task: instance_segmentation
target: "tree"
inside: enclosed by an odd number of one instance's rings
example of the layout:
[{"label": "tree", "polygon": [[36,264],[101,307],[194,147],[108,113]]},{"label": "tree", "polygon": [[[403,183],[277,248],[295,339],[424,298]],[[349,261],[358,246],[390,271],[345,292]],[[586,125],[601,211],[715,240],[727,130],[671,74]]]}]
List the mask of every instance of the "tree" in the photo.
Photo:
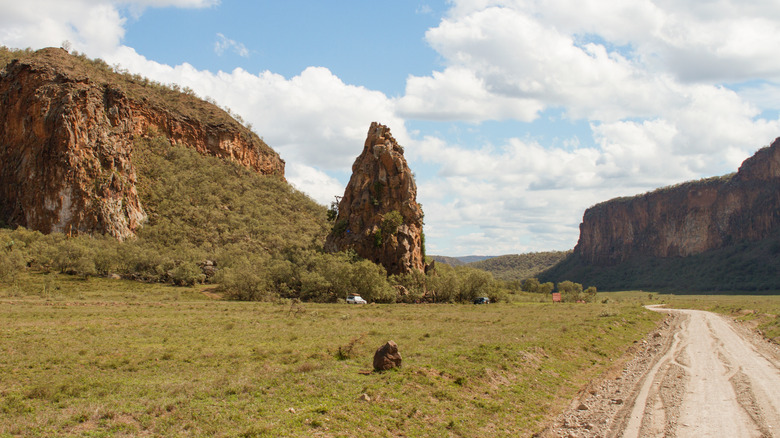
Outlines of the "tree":
[{"label": "tree", "polygon": [[567,280],[557,284],[557,288],[561,295],[563,302],[575,302],[581,299],[580,295],[582,292],[582,284],[576,283]]},{"label": "tree", "polygon": [[583,295],[584,301],[588,302],[592,302],[595,301],[597,290],[595,286],[590,286],[584,291]]},{"label": "tree", "polygon": [[554,287],[553,283],[551,282],[545,282],[547,283],[540,284],[538,289],[538,293],[543,294],[549,294],[553,291]]},{"label": "tree", "polygon": [[524,280],[521,287],[523,291],[534,293],[540,292],[539,287],[540,289],[540,281],[536,278],[529,278]]}]

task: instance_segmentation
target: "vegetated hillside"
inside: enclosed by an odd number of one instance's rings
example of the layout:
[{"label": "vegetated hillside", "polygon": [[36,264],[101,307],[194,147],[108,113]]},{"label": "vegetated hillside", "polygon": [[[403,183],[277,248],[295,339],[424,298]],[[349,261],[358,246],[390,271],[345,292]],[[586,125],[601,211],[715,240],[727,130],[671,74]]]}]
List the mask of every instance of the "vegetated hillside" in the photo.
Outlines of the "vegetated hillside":
[{"label": "vegetated hillside", "polygon": [[485,260],[492,258],[493,256],[469,255],[471,256],[452,257],[435,255],[430,257],[431,259],[454,267]]},{"label": "vegetated hillside", "polygon": [[351,293],[358,293],[371,302],[469,302],[477,296],[488,296],[493,301],[506,300],[507,294],[488,272],[466,267],[454,268],[442,264],[431,276],[418,271],[389,278],[383,267],[358,257],[354,252],[327,254],[322,251],[324,240],[333,223],[327,221],[327,210],[279,178],[262,176],[230,161],[202,155],[187,147],[171,145],[163,136],[136,142],[139,197],[148,210],[148,221],[138,230],[137,237],[121,241],[101,234],[69,236],[62,233],[45,234],[23,229],[0,229],[0,286],[24,288],[25,271],[41,271],[56,279],[57,272],[84,276],[117,274],[125,278],[188,285],[206,281],[217,285],[227,298],[246,300],[300,299],[305,301],[334,302]]},{"label": "vegetated hillside", "polygon": [[173,146],[163,136],[136,141],[139,195],[148,213],[148,221],[139,231],[139,239],[152,245],[183,250],[189,247],[203,252],[199,259],[212,257],[221,262],[230,252],[245,256],[261,254],[274,255],[285,252],[320,247],[330,226],[326,219],[326,209],[282,179],[262,176],[233,162],[200,154],[190,148]]},{"label": "vegetated hillside", "polygon": [[428,256],[428,258],[438,263],[446,264],[453,267],[462,266],[467,263],[462,261],[456,257],[452,257],[436,255],[431,255],[433,256]]},{"label": "vegetated hillside", "polygon": [[0,65],[0,166],[0,221],[44,232],[93,233],[107,234],[119,239],[132,238],[146,218],[146,211],[137,194],[134,142],[139,138],[162,135],[173,145],[178,145],[240,164],[258,173],[284,178],[284,161],[254,133],[221,108],[197,97],[191,90],[159,84],[136,75],[121,73],[99,60],[90,60],[82,55],[72,55],[63,49],[49,48],[33,52],[3,50],[0,59],[12,61]]},{"label": "vegetated hillside", "polygon": [[[320,247],[330,226],[326,219],[326,209],[279,178],[263,176],[236,163],[215,157],[203,155],[188,147],[173,145],[163,136],[137,140],[134,146],[134,162],[137,167],[139,199],[147,211],[147,220],[139,229],[136,237],[122,241],[96,233],[73,235],[58,233],[47,234],[21,229],[0,231],[0,247],[7,248],[0,256],[0,281],[14,276],[13,270],[29,266],[46,271],[99,276],[114,274],[139,280],[191,284],[204,281],[214,273],[218,276],[241,271],[249,279],[268,259],[281,258]],[[203,269],[207,260],[210,265],[210,269]]]},{"label": "vegetated hillside", "polygon": [[[117,276],[146,281],[190,285],[203,282],[217,284],[227,298],[246,300],[298,299],[333,303],[355,292],[374,302],[464,302],[483,295],[500,302],[508,293],[487,272],[474,269],[443,266],[430,276],[419,270],[389,277],[384,267],[360,258],[354,250],[330,254],[323,252],[325,237],[335,224],[328,221],[327,210],[284,181],[284,161],[255,134],[217,106],[197,98],[191,90],[162,85],[135,75],[119,72],[102,62],[52,48],[33,51],[11,51],[0,47],[0,60],[9,61],[0,71],[0,227],[0,268],[0,283],[15,285],[30,271],[88,276]],[[383,241],[402,231],[389,220],[381,235]]]},{"label": "vegetated hillside", "polygon": [[572,251],[551,251],[547,252],[540,252],[521,254],[505,255],[467,264],[471,267],[484,270],[492,273],[495,278],[506,281],[519,280],[535,277],[543,271],[555,265],[565,258]]},{"label": "vegetated hillside", "polygon": [[761,150],[743,162],[736,174],[694,181],[660,189],[635,197],[614,199],[586,209],[580,229],[580,239],[572,254],[565,260],[542,275],[541,279],[555,281],[567,279],[596,285],[600,290],[633,289],[651,289],[679,292],[780,292],[780,160],[780,138]]}]

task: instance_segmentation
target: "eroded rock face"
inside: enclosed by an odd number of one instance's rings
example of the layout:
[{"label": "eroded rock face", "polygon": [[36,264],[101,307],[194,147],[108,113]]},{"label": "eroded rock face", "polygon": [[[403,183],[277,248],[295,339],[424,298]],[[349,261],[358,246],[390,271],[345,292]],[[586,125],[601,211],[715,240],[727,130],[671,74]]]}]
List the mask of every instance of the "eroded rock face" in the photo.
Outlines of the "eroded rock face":
[{"label": "eroded rock face", "polygon": [[755,241],[765,238],[780,225],[780,137],[771,146],[761,149],[753,156],[745,160],[736,174],[686,183],[630,198],[621,198],[604,202],[586,210],[580,229],[580,239],[574,251],[587,262],[598,265],[609,265],[619,263],[636,256],[668,257],[693,255],[744,241]]},{"label": "eroded rock face", "polygon": [[389,274],[398,274],[425,269],[422,244],[423,211],[416,201],[417,190],[412,174],[403,155],[403,149],[392,136],[388,127],[374,122],[369,129],[363,151],[353,164],[353,173],[338,207],[339,211],[335,227],[326,240],[326,250],[334,252],[348,249],[352,249],[362,257],[384,266]]},{"label": "eroded rock face", "polygon": [[[258,138],[238,124],[213,124],[169,108],[154,99],[131,98],[125,90],[114,85],[108,72],[93,78],[83,61],[60,49],[43,49],[22,61],[13,61],[0,71],[0,221],[45,232],[102,233],[122,239],[132,236],[146,217],[136,191],[136,172],[133,163],[133,138],[152,132],[167,136],[172,142],[192,147],[203,153],[234,160],[261,173],[284,175],[284,162]],[[223,111],[210,104],[210,111]]]}]

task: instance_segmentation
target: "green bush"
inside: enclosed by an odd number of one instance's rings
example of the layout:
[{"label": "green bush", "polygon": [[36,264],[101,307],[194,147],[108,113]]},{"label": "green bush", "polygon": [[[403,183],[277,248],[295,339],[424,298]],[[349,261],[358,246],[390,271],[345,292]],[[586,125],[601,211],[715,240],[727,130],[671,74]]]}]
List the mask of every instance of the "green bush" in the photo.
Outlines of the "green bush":
[{"label": "green bush", "polygon": [[382,235],[387,236],[394,235],[397,231],[399,227],[403,224],[403,218],[399,211],[393,210],[383,215],[381,225]]},{"label": "green bush", "polygon": [[13,248],[12,241],[4,241],[0,240],[0,281],[12,281],[16,278],[17,274],[25,268],[25,259],[22,250]]},{"label": "green bush", "polygon": [[528,278],[522,282],[521,290],[528,292],[535,293],[539,293],[540,283],[537,278]]},{"label": "green bush", "polygon": [[170,272],[170,279],[175,285],[182,286],[191,286],[197,283],[203,283],[205,280],[205,275],[197,264],[190,262],[182,262]]},{"label": "green bush", "polygon": [[579,300],[583,289],[581,284],[572,282],[567,280],[557,284],[557,290],[561,295],[562,301],[567,302],[575,302]]}]

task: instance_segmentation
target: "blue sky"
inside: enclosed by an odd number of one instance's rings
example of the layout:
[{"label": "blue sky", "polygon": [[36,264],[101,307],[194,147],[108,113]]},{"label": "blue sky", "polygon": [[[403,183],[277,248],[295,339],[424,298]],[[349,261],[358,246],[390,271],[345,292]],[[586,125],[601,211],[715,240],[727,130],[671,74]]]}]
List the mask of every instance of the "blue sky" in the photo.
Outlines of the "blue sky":
[{"label": "blue sky", "polygon": [[287,162],[287,180],[324,205],[342,193],[371,121],[386,123],[406,150],[406,157],[418,181],[418,201],[424,205],[428,253],[455,256],[473,254],[492,255],[570,249],[577,243],[579,223],[586,207],[614,197],[639,194],[664,185],[735,171],[743,160],[780,135],[780,56],[780,3],[725,0],[704,3],[697,0],[498,0],[380,1],[79,0],[0,1],[0,44],[14,48],[60,46],[66,39],[73,49],[159,81],[184,85],[241,115]]}]

